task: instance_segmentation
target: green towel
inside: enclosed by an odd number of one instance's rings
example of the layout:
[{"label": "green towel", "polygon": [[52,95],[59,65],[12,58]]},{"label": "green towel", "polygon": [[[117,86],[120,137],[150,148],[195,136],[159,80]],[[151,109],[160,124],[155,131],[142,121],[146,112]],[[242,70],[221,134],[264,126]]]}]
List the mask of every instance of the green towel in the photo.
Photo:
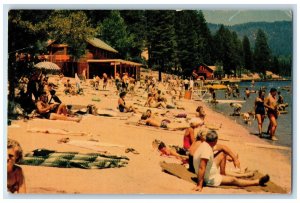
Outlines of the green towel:
[{"label": "green towel", "polygon": [[125,156],[108,155],[99,153],[94,153],[82,154],[75,152],[56,152],[52,150],[42,149],[37,149],[32,152],[27,154],[26,154],[20,164],[22,165],[43,166],[51,167],[70,168],[94,169],[113,168],[123,167],[127,164],[129,159]]}]

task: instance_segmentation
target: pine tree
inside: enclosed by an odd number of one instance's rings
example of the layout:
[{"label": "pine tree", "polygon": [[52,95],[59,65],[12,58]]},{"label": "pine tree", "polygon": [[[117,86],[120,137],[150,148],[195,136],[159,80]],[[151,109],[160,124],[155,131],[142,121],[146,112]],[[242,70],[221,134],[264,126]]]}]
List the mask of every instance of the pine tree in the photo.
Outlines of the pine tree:
[{"label": "pine tree", "polygon": [[243,54],[242,44],[238,37],[236,32],[232,32],[231,34],[232,42],[233,54],[232,58],[231,67],[234,71],[235,78],[238,75],[240,76],[241,72],[239,72],[239,75],[237,72],[238,68],[240,71],[241,69]]},{"label": "pine tree", "polygon": [[197,54],[198,52],[198,58],[200,63],[211,64],[215,63],[214,62],[213,57],[214,54],[213,49],[213,38],[207,24],[203,14],[202,11],[195,11],[197,14],[195,22],[196,26],[196,30],[198,35],[198,49]]},{"label": "pine tree", "polygon": [[181,68],[182,70],[184,75],[190,75],[193,69],[198,65],[199,65],[198,50],[199,45],[197,29],[195,23],[195,13],[192,12],[194,11],[178,11],[180,12],[176,12],[175,24],[177,47],[178,64]]},{"label": "pine tree", "polygon": [[232,34],[229,29],[225,28],[222,24],[220,28],[217,32],[215,36],[214,43],[214,47],[217,61],[221,61],[223,66],[223,70],[225,74],[230,75],[232,74],[235,68],[235,66],[234,68],[236,62],[234,61],[235,55],[234,57],[235,47],[233,40]]},{"label": "pine tree", "polygon": [[173,68],[175,64],[176,58],[176,53],[175,51],[177,46],[174,25],[175,15],[175,11],[169,10],[161,11],[163,10],[146,10],[147,22],[147,36],[149,56],[149,67],[154,67],[158,69],[159,73],[159,80],[161,80],[161,72]]},{"label": "pine tree", "polygon": [[100,33],[99,35],[102,40],[106,42],[114,48],[119,52],[121,58],[126,59],[130,59],[130,51],[133,45],[133,35],[130,35],[127,30],[127,27],[125,23],[123,18],[121,17],[120,12],[116,10],[112,10],[111,13],[108,18],[105,18],[100,26]]},{"label": "pine tree", "polygon": [[270,69],[271,57],[271,51],[269,47],[267,42],[267,38],[264,32],[260,29],[259,29],[257,33],[256,42],[255,40],[254,57],[254,70],[263,74],[264,75],[266,74],[266,70],[268,70]]},{"label": "pine tree", "polygon": [[145,49],[146,45],[146,20],[145,11],[143,10],[121,10],[120,13],[126,25],[128,34],[133,37],[132,44],[130,45],[131,47],[129,51],[129,59],[135,61],[142,62],[141,54],[144,49]]},{"label": "pine tree", "polygon": [[253,71],[253,55],[251,49],[249,38],[246,36],[244,36],[243,41],[243,60],[244,58],[243,62],[244,68],[248,70]]}]

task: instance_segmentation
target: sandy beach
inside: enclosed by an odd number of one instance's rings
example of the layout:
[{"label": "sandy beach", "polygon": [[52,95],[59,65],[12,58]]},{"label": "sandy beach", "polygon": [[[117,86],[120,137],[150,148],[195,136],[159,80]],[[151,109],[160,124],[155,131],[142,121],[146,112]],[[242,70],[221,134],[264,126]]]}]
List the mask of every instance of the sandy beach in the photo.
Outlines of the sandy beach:
[{"label": "sandy beach", "polygon": [[[119,146],[104,146],[98,148],[99,152],[115,155],[126,156],[130,159],[125,167],[118,168],[96,169],[62,168],[35,166],[22,165],[26,181],[27,192],[31,194],[133,194],[256,194],[243,189],[230,189],[205,187],[201,193],[192,190],[194,185],[162,171],[159,162],[164,161],[174,163],[180,163],[173,157],[162,157],[157,150],[152,147],[152,140],[159,139],[169,144],[182,146],[184,131],[171,131],[145,126],[138,126],[131,124],[139,120],[140,114],[133,115],[127,112],[126,116],[118,117],[108,117],[89,115],[83,115],[81,122],[63,121],[55,121],[35,118],[27,121],[21,120],[13,120],[12,125],[7,128],[8,137],[17,140],[21,145],[25,154],[39,148],[43,148],[60,152],[74,152],[87,153],[98,152],[94,150],[71,145],[67,143],[58,143],[58,140],[67,137],[71,140],[95,140],[101,143],[115,144]],[[276,148],[257,136],[251,135],[245,127],[236,123],[223,115],[213,111],[204,103],[200,101],[181,99],[180,103],[191,116],[198,105],[203,105],[206,113],[205,123],[221,126],[219,130],[219,143],[229,146],[234,152],[238,153],[242,167],[258,171],[263,174],[269,174],[272,182],[282,187],[287,194],[291,193],[292,175],[291,159],[293,150],[289,148]],[[57,91],[59,97],[64,104],[83,105],[94,104],[98,109],[109,108],[116,110],[118,97],[110,86],[108,91],[92,90],[88,82],[84,86],[84,95],[70,96]],[[83,132],[88,135],[80,136],[27,132],[33,128],[45,128],[62,129],[74,132]],[[141,97],[126,95],[126,102],[133,104]],[[139,154],[125,152],[126,148],[134,148]],[[228,167],[233,168],[233,164],[229,162]],[[101,101],[92,101],[99,97]],[[261,193],[270,194],[262,191]]]}]

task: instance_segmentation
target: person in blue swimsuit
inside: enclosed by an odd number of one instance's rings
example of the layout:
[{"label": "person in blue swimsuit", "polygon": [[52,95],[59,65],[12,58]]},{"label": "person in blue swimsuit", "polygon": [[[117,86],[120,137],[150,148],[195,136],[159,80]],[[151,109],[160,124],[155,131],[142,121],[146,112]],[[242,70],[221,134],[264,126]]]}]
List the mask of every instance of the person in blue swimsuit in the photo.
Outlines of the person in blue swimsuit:
[{"label": "person in blue swimsuit", "polygon": [[264,100],[264,96],[265,94],[261,89],[258,94],[258,96],[255,100],[255,113],[258,124],[259,136],[261,139],[262,135],[262,129],[263,123],[265,116],[266,111],[265,113]]}]

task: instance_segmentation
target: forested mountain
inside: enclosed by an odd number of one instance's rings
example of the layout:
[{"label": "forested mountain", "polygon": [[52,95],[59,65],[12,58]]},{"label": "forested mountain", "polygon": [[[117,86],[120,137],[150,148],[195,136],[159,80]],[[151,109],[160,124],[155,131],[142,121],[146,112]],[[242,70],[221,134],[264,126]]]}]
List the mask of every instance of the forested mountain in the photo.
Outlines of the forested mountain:
[{"label": "forested mountain", "polygon": [[[263,30],[266,34],[268,41],[269,46],[272,52],[272,55],[281,56],[291,56],[293,47],[293,27],[292,22],[288,21],[280,21],[271,23],[263,22],[254,22],[242,24],[231,26],[224,26],[227,28],[237,33],[240,40],[242,40],[244,36],[248,36],[252,50],[256,39],[256,35],[258,30],[259,29]],[[212,24],[208,23],[208,26],[213,35],[219,30],[221,25],[217,24]]]}]

